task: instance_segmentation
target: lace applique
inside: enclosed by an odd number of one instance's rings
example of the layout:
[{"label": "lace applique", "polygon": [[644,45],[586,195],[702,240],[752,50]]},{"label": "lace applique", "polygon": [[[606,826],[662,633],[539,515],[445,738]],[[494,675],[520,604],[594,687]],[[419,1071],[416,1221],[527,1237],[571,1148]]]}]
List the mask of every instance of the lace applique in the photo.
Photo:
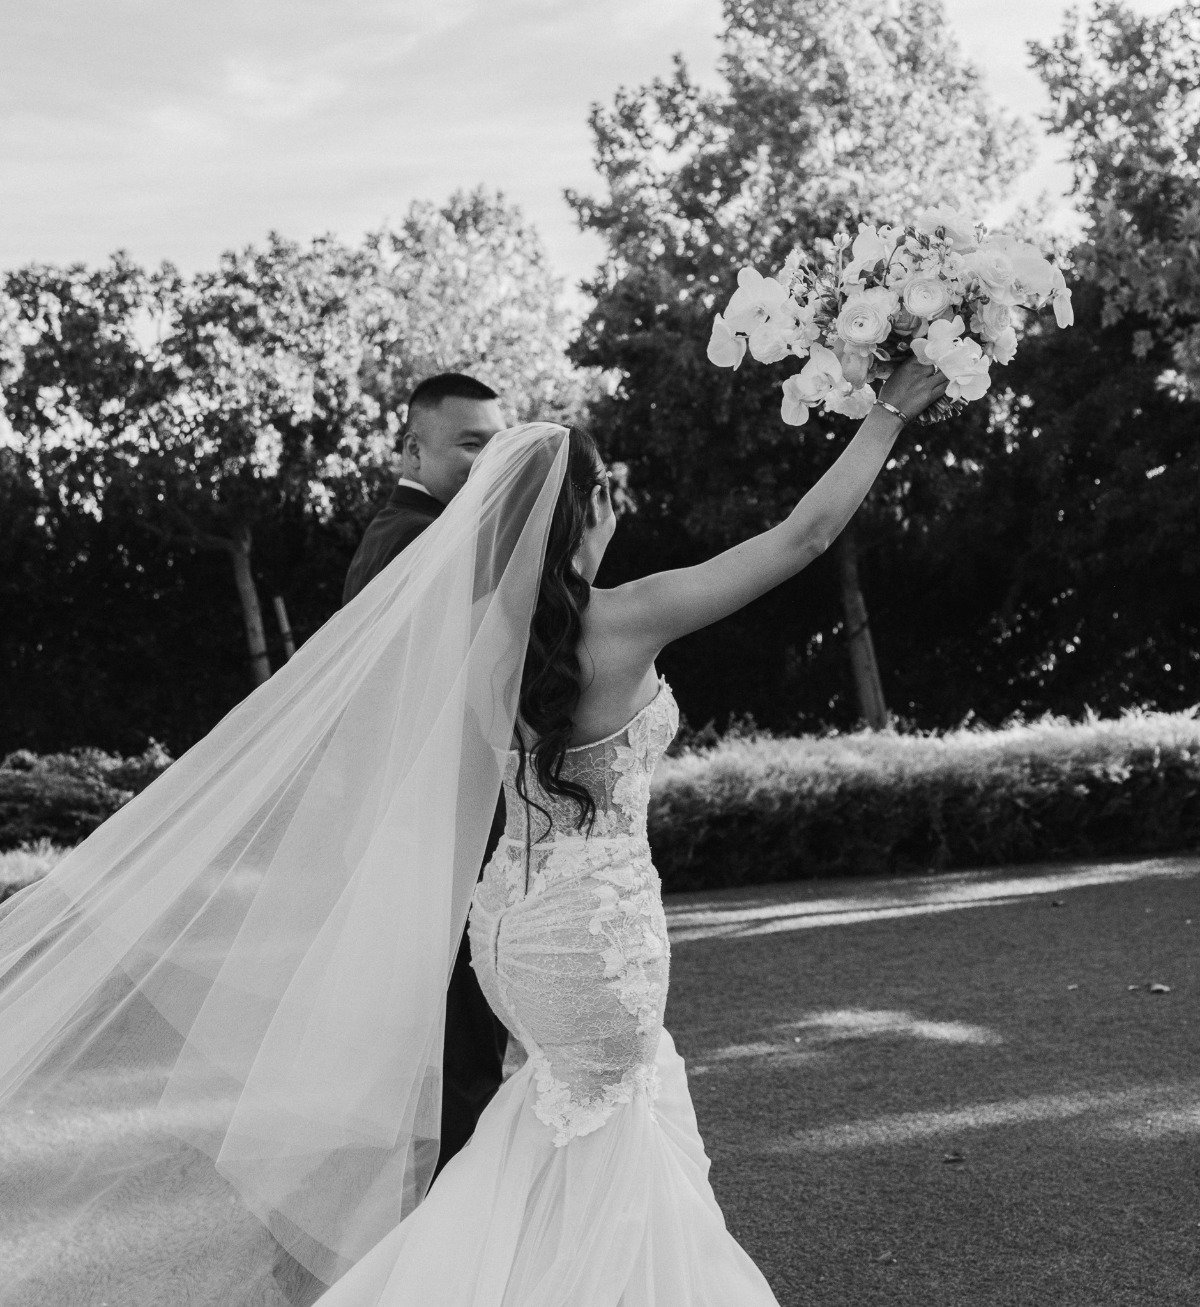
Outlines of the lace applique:
[{"label": "lace applique", "polygon": [[618,1082],[608,1085],[594,1098],[572,1098],[568,1085],[555,1077],[549,1061],[539,1052],[531,1055],[537,1091],[534,1110],[540,1121],[555,1130],[553,1142],[556,1147],[565,1146],[573,1139],[593,1132],[604,1125],[618,1106],[632,1102],[635,1092],[643,1092],[651,1105],[658,1096],[660,1084],[657,1068],[652,1065],[638,1065],[627,1071]]},{"label": "lace applique", "polygon": [[[593,744],[567,750],[561,775],[586,787],[597,805],[589,838],[604,839],[624,835],[645,837],[652,771],[678,729],[678,710],[669,686],[662,680],[657,695],[619,733]],[[516,790],[517,755],[510,752],[506,765],[505,792],[507,813],[506,836],[523,846],[532,823],[533,851],[566,838],[583,837],[577,826],[578,810],[575,800],[545,793],[538,784],[535,772],[527,766],[525,784],[530,802],[528,807]],[[549,824],[540,809],[549,814]]]},{"label": "lace applique", "polygon": [[644,1033],[654,1028],[660,1017],[664,986],[649,974],[647,965],[658,963],[670,954],[657,892],[650,882],[653,873],[648,858],[642,864],[616,868],[593,889],[599,903],[588,924],[592,936],[603,935],[607,943],[602,954],[604,974],[625,1010],[638,1019],[638,1033]]}]

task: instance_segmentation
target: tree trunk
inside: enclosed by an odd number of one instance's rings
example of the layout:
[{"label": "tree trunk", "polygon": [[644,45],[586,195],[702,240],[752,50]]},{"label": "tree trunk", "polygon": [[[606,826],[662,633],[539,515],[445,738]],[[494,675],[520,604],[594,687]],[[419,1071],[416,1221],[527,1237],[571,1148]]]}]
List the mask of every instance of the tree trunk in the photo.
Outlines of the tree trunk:
[{"label": "tree trunk", "polygon": [[889,725],[890,718],[886,704],[871,635],[866,607],[859,580],[857,539],[852,521],[840,535],[837,545],[840,590],[846,626],[847,641],[860,717],[873,729],[882,730]]},{"label": "tree trunk", "polygon": [[241,605],[252,671],[256,685],[265,683],[271,677],[271,666],[268,658],[262,610],[250,567],[251,533],[249,527],[239,527],[235,533],[231,551],[235,580]]},{"label": "tree trunk", "polygon": [[284,662],[288,661],[296,652],[294,637],[288,617],[285,602],[281,595],[275,595],[272,600],[284,648]]}]

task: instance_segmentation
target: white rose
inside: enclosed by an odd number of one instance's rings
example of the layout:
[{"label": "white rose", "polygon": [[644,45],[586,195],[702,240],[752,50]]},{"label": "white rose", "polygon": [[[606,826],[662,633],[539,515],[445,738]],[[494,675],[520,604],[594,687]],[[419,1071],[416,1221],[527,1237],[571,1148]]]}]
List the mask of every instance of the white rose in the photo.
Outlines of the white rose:
[{"label": "white rose", "polygon": [[761,363],[768,364],[779,361],[790,352],[788,342],[783,332],[773,318],[760,324],[750,332],[748,343],[749,349],[754,359]]},{"label": "white rose", "polygon": [[1015,330],[1012,326],[1008,326],[998,333],[988,348],[991,355],[999,364],[1007,365],[1015,355],[1017,348],[1017,339]]},{"label": "white rose", "polygon": [[950,399],[962,399],[970,401],[982,398],[990,386],[990,360],[976,340],[962,339],[954,342],[950,348],[940,354],[937,360],[937,367],[950,380],[945,394]]},{"label": "white rose", "polygon": [[955,250],[966,251],[976,248],[975,222],[973,218],[945,204],[924,210],[917,217],[914,224],[917,231],[925,235],[935,236],[940,228],[944,240]]},{"label": "white rose", "polygon": [[707,349],[707,356],[710,362],[719,367],[728,367],[737,369],[744,357],[747,346],[746,338],[735,333],[719,313],[714,319],[712,331]]},{"label": "white rose", "polygon": [[886,339],[891,329],[891,315],[897,306],[897,299],[893,292],[878,287],[849,296],[836,321],[837,334],[848,344],[855,347],[872,347]]},{"label": "white rose", "polygon": [[827,411],[838,413],[853,419],[860,420],[866,417],[875,404],[876,396],[871,386],[864,385],[846,394],[834,394],[827,398],[825,405]]},{"label": "white rose", "polygon": [[923,319],[933,319],[950,305],[952,297],[947,283],[937,276],[917,276],[910,280],[904,288],[901,299],[904,307],[910,314]]},{"label": "white rose", "polygon": [[992,238],[976,251],[966,257],[964,261],[967,269],[978,281],[983,290],[993,301],[1012,303],[1012,291],[1018,276],[1011,254],[1010,243],[1000,238]]},{"label": "white rose", "polygon": [[1012,311],[1008,305],[997,301],[989,301],[979,305],[971,318],[970,329],[983,336],[985,340],[994,341],[1012,324]]}]

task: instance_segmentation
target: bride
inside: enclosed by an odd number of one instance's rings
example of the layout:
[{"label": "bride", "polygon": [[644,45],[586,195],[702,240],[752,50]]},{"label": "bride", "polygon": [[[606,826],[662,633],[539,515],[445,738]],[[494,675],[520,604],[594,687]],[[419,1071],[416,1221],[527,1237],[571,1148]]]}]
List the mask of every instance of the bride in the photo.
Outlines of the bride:
[{"label": "bride", "polygon": [[[667,643],[726,616],[803,569],[837,537],[882,469],[902,425],[942,395],[946,378],[910,360],[896,371],[842,455],[781,524],[701,564],[604,590],[592,584],[615,525],[606,472],[589,437],[544,423],[515,428],[493,439],[442,516],[270,680],[39,882],[0,907],[0,1305],[318,1304],[322,1307],[753,1307],[776,1302],[764,1278],[726,1230],[711,1189],[682,1061],[663,1025],[670,947],[645,828],[651,773],[677,729],[677,707],[654,662]],[[472,961],[489,1001],[529,1055],[484,1112],[473,1138],[428,1187],[437,1155],[444,989],[468,912]],[[501,785],[508,829],[477,885],[476,873]]]}]

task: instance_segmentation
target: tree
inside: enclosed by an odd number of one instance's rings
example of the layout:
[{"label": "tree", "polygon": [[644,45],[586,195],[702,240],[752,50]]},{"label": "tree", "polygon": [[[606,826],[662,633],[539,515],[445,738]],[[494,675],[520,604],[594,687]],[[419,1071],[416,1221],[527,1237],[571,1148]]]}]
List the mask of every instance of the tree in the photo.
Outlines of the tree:
[{"label": "tree", "polygon": [[501,194],[480,189],[455,193],[443,207],[416,201],[398,226],[375,232],[366,240],[376,279],[365,320],[367,387],[387,413],[397,411],[420,378],[442,371],[464,370],[492,382],[514,420],[573,420],[583,410],[593,378],[571,365],[566,355],[573,322],[562,304],[562,282],[552,271],[540,235]]},{"label": "tree", "polygon": [[1096,3],[1086,19],[1073,11],[1061,35],[1048,44],[1030,43],[1034,63],[1052,99],[1047,125],[1066,139],[1080,201],[1088,220],[1087,238],[1075,257],[1079,274],[1103,288],[1105,324],[1129,317],[1134,328],[1131,348],[1144,359],[1157,339],[1169,344],[1182,385],[1200,388],[1200,5],[1192,1],[1159,15],[1137,15],[1120,3]]},{"label": "tree", "polygon": [[[719,67],[725,86],[714,92],[699,88],[679,58],[669,78],[617,96],[612,108],[592,111],[596,163],[607,192],[598,198],[570,195],[582,226],[600,233],[608,246],[604,265],[590,287],[597,300],[574,349],[577,362],[618,370],[621,380],[598,414],[616,455],[629,464],[635,502],[643,517],[678,518],[693,542],[712,549],[778,520],[830,463],[838,427],[810,423],[802,439],[780,425],[776,376],[749,369],[732,374],[712,368],[703,357],[712,313],[726,299],[739,264],[775,269],[790,250],[864,221],[902,218],[919,206],[952,197],[973,204],[997,197],[1028,156],[1026,133],[986,101],[978,74],[962,60],[939,0],[837,0],[726,0]],[[858,579],[858,533],[849,528],[837,546],[840,595],[860,714],[876,726],[887,719]],[[932,429],[909,440],[892,468],[899,484],[948,475],[943,454],[961,446],[963,430]],[[866,517],[894,513],[884,491]]]},{"label": "tree", "polygon": [[397,407],[421,374],[454,366],[492,372],[517,414],[568,418],[581,404],[588,380],[565,360],[567,327],[540,241],[514,208],[479,192],[454,197],[442,210],[417,202],[396,232],[379,232],[355,248],[324,237],[302,245],[273,234],[263,246],[224,255],[217,270],[185,278],[169,267],[147,273],[119,254],[102,269],[29,267],[6,278],[22,369],[3,390],[13,432],[61,512],[102,514],[114,497],[133,507],[142,526],[170,549],[217,551],[229,558],[255,681],[264,681],[271,672],[253,555],[256,532],[297,512],[319,522],[341,521],[353,532],[396,471]]}]

